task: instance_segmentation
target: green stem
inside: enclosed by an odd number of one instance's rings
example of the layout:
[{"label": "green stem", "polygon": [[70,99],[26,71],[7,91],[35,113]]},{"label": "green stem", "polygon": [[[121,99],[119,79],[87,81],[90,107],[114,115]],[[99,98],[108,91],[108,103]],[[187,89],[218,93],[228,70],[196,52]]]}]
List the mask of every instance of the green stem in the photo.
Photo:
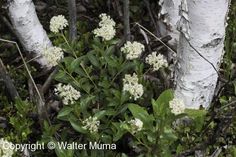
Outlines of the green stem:
[{"label": "green stem", "polygon": [[138,141],[141,145],[145,146],[148,150],[149,153],[150,151],[150,150],[149,146],[144,143],[138,138],[134,135],[132,134]]},{"label": "green stem", "polygon": [[[111,84],[115,81],[116,77],[122,72],[122,67],[119,71],[114,77],[111,82]],[[126,60],[125,60],[122,65],[123,68],[123,65],[128,61]]]},{"label": "green stem", "polygon": [[[72,81],[75,81],[79,86],[79,82],[67,71],[64,67],[59,64],[57,65],[62,69],[63,69],[64,72],[74,80]],[[88,91],[84,90],[86,93],[90,95],[90,93]]]},{"label": "green stem", "polygon": [[71,46],[70,45],[68,41],[63,33],[61,33],[62,36],[64,40],[70,49],[72,51],[75,58],[78,58],[75,52]]},{"label": "green stem", "polygon": [[80,65],[86,74],[87,76],[93,84],[95,87],[95,88],[99,88],[97,86],[92,79],[91,76],[90,76],[82,63],[80,63]]}]

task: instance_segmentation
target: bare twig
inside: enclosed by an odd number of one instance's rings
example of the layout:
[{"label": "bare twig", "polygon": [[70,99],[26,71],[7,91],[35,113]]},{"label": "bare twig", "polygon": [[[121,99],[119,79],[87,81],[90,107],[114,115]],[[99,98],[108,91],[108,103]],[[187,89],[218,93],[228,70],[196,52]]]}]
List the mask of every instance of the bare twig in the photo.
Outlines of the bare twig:
[{"label": "bare twig", "polygon": [[[34,81],[30,71],[26,63],[22,53],[17,43],[17,42],[5,39],[0,38],[0,41],[10,43],[15,44],[19,53],[21,57],[27,72],[36,90],[38,95],[39,95],[40,98],[41,96],[41,95]],[[42,98],[41,99],[42,101]]]},{"label": "bare twig", "polygon": [[68,0],[68,4],[69,16],[69,37],[70,41],[72,41],[76,40],[77,34],[77,26],[76,24],[77,20],[77,16],[76,1],[74,0]]},{"label": "bare twig", "polygon": [[174,53],[176,53],[174,50],[165,43],[159,38],[154,34],[151,32],[146,28],[138,23],[135,24],[137,25],[142,29],[148,33],[160,42],[168,49]]},{"label": "bare twig", "polygon": [[46,110],[44,99],[43,99],[39,89],[38,88],[34,80],[28,67],[26,62],[20,49],[17,43],[18,42],[13,41],[0,38],[0,41],[10,43],[15,44],[19,53],[21,57],[27,72],[29,76],[31,82],[32,82],[34,89],[35,87],[36,95],[35,94],[36,101],[38,112],[40,119],[40,123],[41,125],[44,123],[42,123],[44,119],[47,119],[47,116],[45,116]]},{"label": "bare twig", "polygon": [[126,41],[130,41],[131,37],[130,26],[130,21],[129,17],[130,19],[129,8],[129,0],[123,0],[123,4],[124,12],[123,16],[124,24],[124,31],[125,39]]}]

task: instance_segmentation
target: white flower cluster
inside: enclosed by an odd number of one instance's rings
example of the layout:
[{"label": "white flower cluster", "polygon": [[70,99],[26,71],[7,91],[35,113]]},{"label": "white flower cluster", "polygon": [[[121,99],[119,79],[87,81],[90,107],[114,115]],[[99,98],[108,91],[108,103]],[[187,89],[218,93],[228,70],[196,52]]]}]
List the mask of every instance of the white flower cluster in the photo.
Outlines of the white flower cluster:
[{"label": "white flower cluster", "polygon": [[12,148],[14,147],[10,146],[14,144],[10,142],[6,140],[5,141],[2,137],[0,140],[0,157],[12,157],[15,151],[14,149],[9,149]]},{"label": "white flower cluster", "polygon": [[134,72],[132,76],[130,74],[126,74],[124,79],[123,80],[123,89],[124,91],[128,91],[131,95],[131,99],[133,96],[134,100],[136,100],[142,96],[144,92],[143,89],[143,85],[138,83],[138,78],[136,74]]},{"label": "white flower cluster", "polygon": [[42,53],[43,56],[47,61],[50,66],[56,66],[60,60],[64,57],[64,54],[61,48],[53,46],[54,47],[45,48],[43,52]]},{"label": "white flower cluster", "polygon": [[82,123],[84,126],[82,128],[90,131],[90,133],[94,133],[98,132],[98,128],[100,124],[100,121],[97,120],[97,117],[92,117],[90,116],[89,118],[85,119]]},{"label": "white flower cluster", "polygon": [[79,99],[81,96],[80,92],[75,89],[75,88],[70,85],[62,85],[60,82],[55,89],[56,94],[57,94],[63,99],[63,103],[66,105],[75,103],[75,101]]},{"label": "white flower cluster", "polygon": [[57,15],[59,16],[55,16],[51,18],[50,23],[50,31],[54,33],[58,33],[59,31],[64,29],[64,28],[68,26],[68,22],[63,15]]},{"label": "white flower cluster", "polygon": [[166,67],[168,66],[168,62],[167,61],[162,54],[158,54],[157,56],[157,52],[153,52],[146,57],[146,63],[150,64],[149,65],[153,66],[153,71],[157,71],[162,67]]},{"label": "white flower cluster", "polygon": [[121,53],[122,52],[126,54],[126,59],[131,60],[138,58],[145,49],[144,45],[140,43],[135,41],[133,42],[127,41],[121,49]]},{"label": "white flower cluster", "polygon": [[105,40],[107,40],[107,41],[112,39],[112,37],[113,39],[116,33],[116,31],[114,27],[115,27],[115,23],[113,19],[108,15],[103,13],[104,14],[100,14],[99,17],[102,20],[99,23],[99,28],[96,28],[94,31],[95,36],[97,37],[101,37]]},{"label": "white flower cluster", "polygon": [[137,132],[142,130],[143,126],[143,123],[140,119],[136,118],[134,119],[129,121],[128,123],[129,123],[131,127],[131,131],[133,134],[137,133]]},{"label": "white flower cluster", "polygon": [[176,115],[183,113],[185,110],[185,105],[183,101],[183,100],[176,98],[173,99],[173,100],[169,102],[169,107],[171,108],[171,112],[175,114]]}]

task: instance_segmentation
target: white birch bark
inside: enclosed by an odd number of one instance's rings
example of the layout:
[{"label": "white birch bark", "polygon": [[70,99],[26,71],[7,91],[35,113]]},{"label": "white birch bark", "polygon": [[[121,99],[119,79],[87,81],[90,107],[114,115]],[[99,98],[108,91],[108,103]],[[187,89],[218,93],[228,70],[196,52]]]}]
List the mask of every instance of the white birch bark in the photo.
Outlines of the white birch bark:
[{"label": "white birch bark", "polygon": [[162,26],[160,31],[162,36],[169,35],[172,37],[172,40],[169,41],[170,44],[176,47],[179,39],[179,32],[177,29],[177,22],[178,22],[180,18],[179,13],[179,7],[181,3],[181,0],[160,0],[159,3],[159,4],[161,8],[159,13],[159,17],[165,19],[162,19],[163,24],[161,23],[159,23],[159,26]]},{"label": "white birch bark", "polygon": [[[27,52],[28,51],[34,53],[35,56],[41,56],[41,53],[44,48],[52,46],[52,45],[49,39],[38,18],[36,13],[34,4],[33,4],[32,0],[8,0],[8,12],[11,22],[17,33],[19,39],[21,43]],[[42,57],[38,57],[37,60],[41,65],[45,67],[45,66],[48,67],[46,60]]]},{"label": "white birch bark", "polygon": [[224,52],[223,48],[224,44],[225,32],[227,15],[229,7],[230,0],[188,0],[190,1],[182,0],[181,10],[180,31],[181,32],[179,41],[177,57],[176,74],[176,86],[175,95],[179,98],[183,99],[187,108],[193,108],[198,109],[201,105],[205,108],[209,106],[212,100],[218,77],[217,73],[214,69],[212,65],[205,60],[189,45],[189,41],[195,49],[201,53],[208,61],[212,63],[218,71]]}]

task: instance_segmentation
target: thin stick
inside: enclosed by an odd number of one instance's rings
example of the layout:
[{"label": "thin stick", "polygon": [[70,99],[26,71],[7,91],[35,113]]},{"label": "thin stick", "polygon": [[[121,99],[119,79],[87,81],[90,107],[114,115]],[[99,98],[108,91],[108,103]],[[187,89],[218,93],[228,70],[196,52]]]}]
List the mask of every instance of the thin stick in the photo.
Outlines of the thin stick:
[{"label": "thin stick", "polygon": [[167,48],[171,51],[175,53],[177,52],[175,51],[166,44],[159,38],[154,34],[147,29],[143,26],[138,23],[134,23],[137,25],[142,29],[146,31],[147,32],[156,39],[160,42]]},{"label": "thin stick", "polygon": [[0,38],[0,41],[10,43],[15,44],[19,53],[21,57],[27,72],[32,82],[39,97],[42,102],[43,102],[43,100],[40,93],[38,88],[37,85],[36,85],[34,80],[29,69],[25,60],[19,47],[17,43],[17,42],[5,39]]}]

